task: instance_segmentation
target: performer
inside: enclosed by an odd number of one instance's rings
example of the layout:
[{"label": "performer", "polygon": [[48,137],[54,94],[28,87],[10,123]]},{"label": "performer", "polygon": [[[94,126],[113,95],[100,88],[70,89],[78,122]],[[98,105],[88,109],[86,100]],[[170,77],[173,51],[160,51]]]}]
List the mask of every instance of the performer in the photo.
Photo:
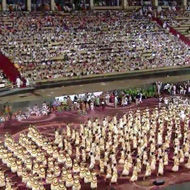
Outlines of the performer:
[{"label": "performer", "polygon": [[95,172],[92,172],[92,176],[91,185],[90,184],[91,189],[96,190],[97,188],[97,184],[98,186],[96,174]]},{"label": "performer", "polygon": [[133,170],[132,177],[130,178],[130,182],[134,182],[138,180],[138,174],[137,176],[138,171],[137,173],[137,167],[135,166],[134,165]]},{"label": "performer", "polygon": [[67,188],[72,187],[74,182],[73,179],[71,171],[68,171],[68,173],[66,181],[66,186]]},{"label": "performer", "polygon": [[113,174],[111,179],[111,183],[117,183],[118,175],[116,167],[116,165],[113,170]]},{"label": "performer", "polygon": [[5,185],[5,175],[3,170],[2,169],[1,167],[0,170],[0,187],[5,187],[6,183]]},{"label": "performer", "polygon": [[128,160],[126,159],[125,161],[124,168],[122,172],[122,175],[126,176],[130,174],[129,173],[130,169]]},{"label": "performer", "polygon": [[17,88],[20,88],[22,83],[21,79],[18,77],[16,79]]},{"label": "performer", "polygon": [[112,173],[112,172],[110,164],[108,164],[107,167],[107,171],[106,180],[109,179],[111,179]]},{"label": "performer", "polygon": [[57,178],[55,177],[54,177],[51,184],[51,190],[57,190],[59,186],[59,183]]},{"label": "performer", "polygon": [[159,160],[159,164],[157,176],[165,174],[164,173],[164,168],[163,159],[160,155]]},{"label": "performer", "polygon": [[91,173],[88,168],[86,168],[85,173],[84,182],[87,183],[91,183],[92,179]]},{"label": "performer", "polygon": [[78,176],[74,176],[74,183],[72,187],[72,190],[80,190],[81,189],[81,185],[79,179],[79,177]]},{"label": "performer", "polygon": [[179,158],[177,154],[175,154],[174,157],[174,166],[172,167],[172,171],[176,172],[177,171],[179,170]]},{"label": "performer", "polygon": [[146,169],[146,171],[143,179],[145,180],[145,178],[151,176],[151,167],[148,160],[145,162],[147,162]]}]

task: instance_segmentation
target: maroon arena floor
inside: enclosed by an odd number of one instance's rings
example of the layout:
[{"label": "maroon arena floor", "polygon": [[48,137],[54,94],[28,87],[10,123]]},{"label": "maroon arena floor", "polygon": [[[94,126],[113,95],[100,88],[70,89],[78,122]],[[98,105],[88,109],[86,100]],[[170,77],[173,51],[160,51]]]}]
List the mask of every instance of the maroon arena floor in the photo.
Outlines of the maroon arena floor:
[{"label": "maroon arena floor", "polygon": [[[73,127],[79,127],[80,122],[85,122],[89,118],[102,118],[106,116],[114,116],[116,113],[118,117],[122,115],[127,112],[131,109],[143,109],[147,107],[151,108],[158,105],[158,99],[154,98],[146,100],[141,104],[137,107],[135,104],[131,104],[130,106],[114,108],[115,107],[106,107],[104,111],[100,108],[98,108],[93,111],[88,112],[86,115],[80,115],[75,112],[65,111],[61,112],[53,113],[47,116],[39,117],[31,117],[30,119],[21,121],[22,122],[16,121],[9,121],[0,124],[0,139],[3,140],[5,132],[7,132],[13,135],[16,140],[20,132],[27,130],[28,126],[32,124],[39,128],[42,133],[47,136],[52,137],[54,136],[54,129],[58,127],[65,127],[67,123],[72,123]],[[173,164],[173,159],[169,159],[169,164],[165,169],[164,177],[157,177],[155,173],[149,178],[143,181],[143,174],[139,176],[139,180],[134,183],[130,183],[129,180],[130,176],[126,177],[118,177],[118,183],[112,185],[115,189],[120,190],[134,190],[153,189],[157,189],[159,188],[153,185],[153,181],[156,179],[161,179],[165,180],[165,184],[162,188],[170,185],[185,182],[190,181],[190,170],[185,169],[184,165],[180,165],[180,169],[179,172],[175,173],[171,171]],[[25,185],[21,183],[20,179],[15,174],[11,174],[10,170],[7,168],[5,168],[8,175],[11,175],[12,181],[15,182],[15,186],[17,186],[18,190],[26,190]],[[107,190],[111,188],[110,184],[105,181],[103,177],[98,177],[98,190]],[[82,190],[90,190],[90,185],[82,184]],[[49,187],[45,188],[49,190]]]}]

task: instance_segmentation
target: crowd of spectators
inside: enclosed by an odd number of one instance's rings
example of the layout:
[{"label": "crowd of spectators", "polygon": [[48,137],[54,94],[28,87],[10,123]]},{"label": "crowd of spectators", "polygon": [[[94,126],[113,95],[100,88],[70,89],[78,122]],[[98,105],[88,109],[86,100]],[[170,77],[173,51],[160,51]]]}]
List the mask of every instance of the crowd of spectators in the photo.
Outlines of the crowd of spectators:
[{"label": "crowd of spectators", "polygon": [[174,5],[175,6],[167,6],[163,8],[161,6],[156,9],[158,10],[154,10],[159,18],[164,22],[163,26],[165,29],[168,25],[169,26],[175,29],[179,32],[184,35],[189,35],[190,27],[189,16],[190,18],[190,2],[188,2],[187,7],[178,7]]},{"label": "crowd of spectators", "polygon": [[1,14],[1,22],[0,35],[1,41],[0,45],[2,53],[11,58],[20,71],[22,76],[31,78],[35,81],[67,77],[79,77],[91,75],[114,73],[163,67],[189,65],[189,47],[182,42],[176,37],[169,34],[162,29],[148,17],[142,16],[140,12],[129,13],[122,11],[93,11],[91,12],[74,12],[68,15],[62,15],[58,14],[54,15],[38,13],[13,13],[11,17],[5,14]]}]

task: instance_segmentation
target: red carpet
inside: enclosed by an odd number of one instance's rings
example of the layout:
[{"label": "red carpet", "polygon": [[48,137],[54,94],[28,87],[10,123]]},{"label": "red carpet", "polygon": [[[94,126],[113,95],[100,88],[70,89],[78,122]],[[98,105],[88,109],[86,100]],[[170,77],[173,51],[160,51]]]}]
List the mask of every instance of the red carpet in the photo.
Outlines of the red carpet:
[{"label": "red carpet", "polygon": [[20,73],[11,61],[5,56],[1,53],[0,54],[0,68],[4,73],[9,80],[14,83],[15,83],[16,79],[19,75],[20,78]]}]

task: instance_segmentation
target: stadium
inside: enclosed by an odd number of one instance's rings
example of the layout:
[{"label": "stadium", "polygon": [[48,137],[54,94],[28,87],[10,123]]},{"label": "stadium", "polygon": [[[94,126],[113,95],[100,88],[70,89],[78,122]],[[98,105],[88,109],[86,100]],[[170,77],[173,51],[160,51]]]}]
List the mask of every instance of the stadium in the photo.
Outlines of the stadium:
[{"label": "stadium", "polygon": [[190,184],[190,49],[190,0],[56,0],[0,0],[0,168],[0,190],[99,190],[151,190],[156,189],[171,190],[190,190]]}]

